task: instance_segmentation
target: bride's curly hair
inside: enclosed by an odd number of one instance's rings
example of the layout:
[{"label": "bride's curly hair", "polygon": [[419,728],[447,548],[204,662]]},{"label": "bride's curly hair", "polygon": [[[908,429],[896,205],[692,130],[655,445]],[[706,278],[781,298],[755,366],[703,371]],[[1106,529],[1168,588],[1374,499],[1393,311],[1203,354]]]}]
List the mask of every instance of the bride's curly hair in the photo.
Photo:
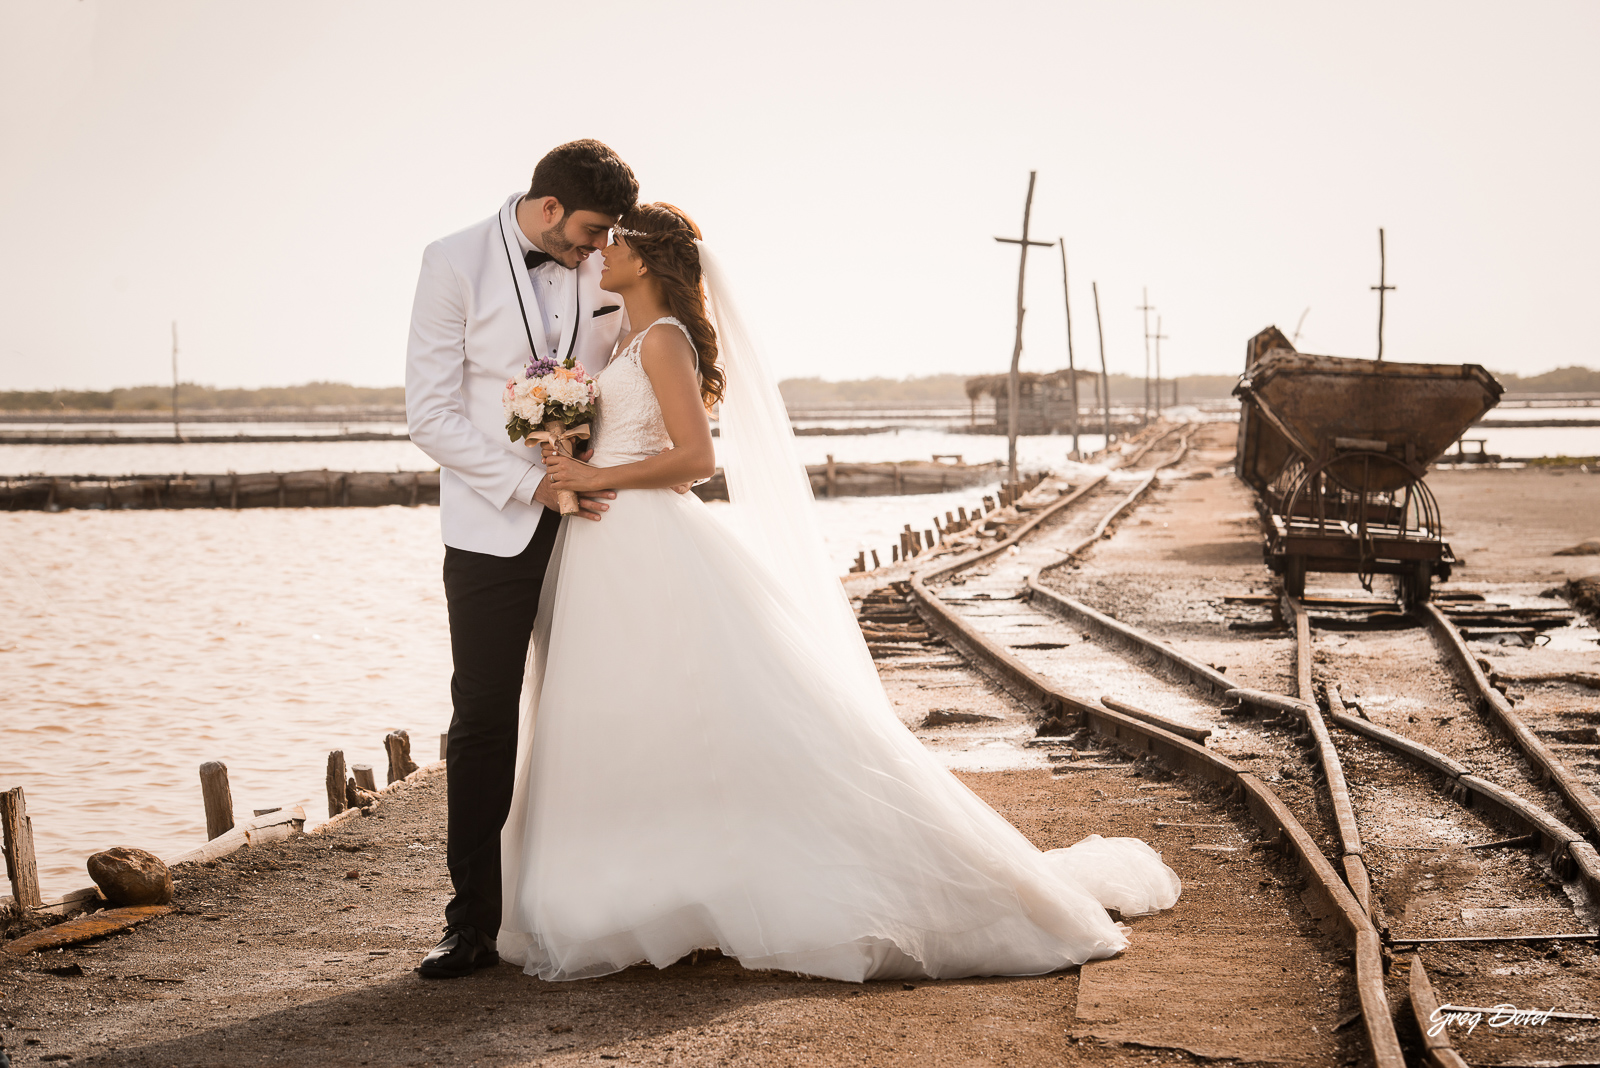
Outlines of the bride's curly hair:
[{"label": "bride's curly hair", "polygon": [[696,349],[702,399],[708,411],[722,399],[727,379],[717,361],[718,347],[716,333],[707,314],[702,267],[695,241],[702,237],[699,228],[687,214],[673,205],[658,202],[638,205],[618,219],[617,236],[636,253],[659,282],[663,296],[673,316],[685,324]]}]

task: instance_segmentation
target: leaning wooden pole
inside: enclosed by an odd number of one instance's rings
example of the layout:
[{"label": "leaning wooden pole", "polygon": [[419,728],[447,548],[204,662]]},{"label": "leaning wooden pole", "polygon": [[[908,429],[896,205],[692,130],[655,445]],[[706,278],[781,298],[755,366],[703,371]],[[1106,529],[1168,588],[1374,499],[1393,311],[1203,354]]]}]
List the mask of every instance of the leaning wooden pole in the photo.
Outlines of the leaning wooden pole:
[{"label": "leaning wooden pole", "polygon": [[1008,462],[1009,480],[1014,483],[1018,480],[1017,445],[1020,399],[1019,367],[1023,335],[1025,273],[1031,215],[1031,203],[1036,181],[1036,171],[1030,171],[1021,236],[1019,263],[1019,277],[1016,306],[1016,321],[1014,347],[1008,376]]},{"label": "leaning wooden pole", "polygon": [[1017,454],[1017,442],[1020,398],[1019,367],[1023,333],[1025,278],[1027,250],[1030,245],[1047,246],[1052,243],[1029,240],[1031,206],[1037,171],[1030,171],[1021,239],[995,237],[996,242],[1019,244],[1021,249],[1016,309],[1016,331],[1008,382],[1008,431],[1009,481],[1014,484],[1018,481]]},{"label": "leaning wooden pole", "polygon": [[1070,304],[1070,289],[1068,281],[1068,267],[1063,236],[1058,241],[1061,256],[1063,275],[1063,285],[1066,319],[1067,348],[1071,393],[1071,412],[1070,429],[1073,441],[1072,456],[1074,460],[1081,460],[1079,436],[1079,387],[1075,367],[1075,362]]},{"label": "leaning wooden pole", "polygon": [[1109,451],[1111,440],[1111,425],[1109,412],[1110,404],[1109,379],[1107,369],[1104,343],[1103,326],[1096,282],[1092,282],[1099,346],[1103,400],[1102,414],[1103,420],[1104,450]]}]

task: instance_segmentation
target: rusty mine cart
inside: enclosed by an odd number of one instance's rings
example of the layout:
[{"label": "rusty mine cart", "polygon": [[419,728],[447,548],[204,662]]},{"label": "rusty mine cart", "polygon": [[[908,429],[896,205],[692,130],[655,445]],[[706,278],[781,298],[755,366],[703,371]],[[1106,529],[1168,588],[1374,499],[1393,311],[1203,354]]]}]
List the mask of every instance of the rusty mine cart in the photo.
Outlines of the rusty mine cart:
[{"label": "rusty mine cart", "polygon": [[1281,576],[1287,593],[1302,597],[1308,572],[1356,573],[1369,591],[1374,574],[1396,575],[1403,599],[1410,605],[1428,600],[1434,576],[1446,581],[1456,560],[1445,540],[1436,499],[1423,481],[1427,465],[1446,452],[1463,432],[1496,404],[1504,388],[1480,365],[1398,363],[1303,354],[1274,326],[1249,341],[1246,371],[1234,391],[1242,402],[1236,461],[1237,474],[1256,492],[1265,532],[1264,554],[1268,569]]}]

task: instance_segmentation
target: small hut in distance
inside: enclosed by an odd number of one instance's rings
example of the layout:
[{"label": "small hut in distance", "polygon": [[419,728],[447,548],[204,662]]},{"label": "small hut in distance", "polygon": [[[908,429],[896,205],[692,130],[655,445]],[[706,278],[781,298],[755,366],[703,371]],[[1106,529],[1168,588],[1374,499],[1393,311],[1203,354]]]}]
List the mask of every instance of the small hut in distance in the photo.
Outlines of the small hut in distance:
[{"label": "small hut in distance", "polygon": [[[1018,434],[1033,435],[1071,432],[1073,398],[1070,372],[1065,369],[1046,373],[1019,373],[1019,395]],[[964,388],[971,405],[970,425],[976,428],[976,402],[981,396],[988,395],[994,399],[994,424],[998,432],[1005,432],[1009,422],[1008,374],[997,374],[968,378]],[[1099,408],[1098,391],[1100,378],[1093,372],[1082,370],[1077,372],[1080,410],[1079,418],[1082,430],[1089,430],[1088,421]]]}]

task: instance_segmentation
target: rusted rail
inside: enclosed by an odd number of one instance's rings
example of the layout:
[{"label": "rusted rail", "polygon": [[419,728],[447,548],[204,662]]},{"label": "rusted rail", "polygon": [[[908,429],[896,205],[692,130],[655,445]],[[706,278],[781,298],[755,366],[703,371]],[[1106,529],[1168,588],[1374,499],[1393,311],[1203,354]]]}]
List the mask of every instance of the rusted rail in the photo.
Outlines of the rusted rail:
[{"label": "rusted rail", "polygon": [[1431,624],[1453,654],[1457,665],[1472,683],[1484,709],[1495,726],[1513,742],[1540,774],[1560,795],[1580,823],[1591,845],[1600,844],[1600,798],[1567,767],[1523,721],[1504,694],[1498,690],[1478,664],[1455,625],[1437,605],[1430,603],[1422,606]]},{"label": "rusted rail", "polygon": [[[1309,879],[1309,892],[1335,916],[1344,939],[1355,951],[1357,988],[1367,1040],[1378,1068],[1403,1068],[1404,1060],[1384,992],[1382,943],[1365,904],[1353,893],[1301,823],[1265,782],[1203,745],[1156,724],[1148,713],[1143,719],[1059,688],[963,619],[927,585],[971,567],[1022,539],[1048,516],[1043,514],[999,545],[913,573],[910,584],[914,604],[925,621],[978,668],[1023,701],[1039,709],[1045,722],[1080,724],[1128,749],[1152,755],[1175,767],[1214,783],[1242,801],[1265,836],[1295,858]],[[1215,671],[1110,618],[1044,589],[1037,581],[1044,567],[1025,578],[1029,596],[1066,607],[1077,621],[1153,652],[1214,694],[1234,689],[1233,683]],[[1074,545],[1059,566],[1102,538],[1111,523],[1133,505],[1154,482],[1155,472],[1109,510],[1091,535]],[[1188,448],[1187,433],[1177,453],[1156,469],[1177,463]],[[1049,515],[1071,505],[1066,500]]]}]

